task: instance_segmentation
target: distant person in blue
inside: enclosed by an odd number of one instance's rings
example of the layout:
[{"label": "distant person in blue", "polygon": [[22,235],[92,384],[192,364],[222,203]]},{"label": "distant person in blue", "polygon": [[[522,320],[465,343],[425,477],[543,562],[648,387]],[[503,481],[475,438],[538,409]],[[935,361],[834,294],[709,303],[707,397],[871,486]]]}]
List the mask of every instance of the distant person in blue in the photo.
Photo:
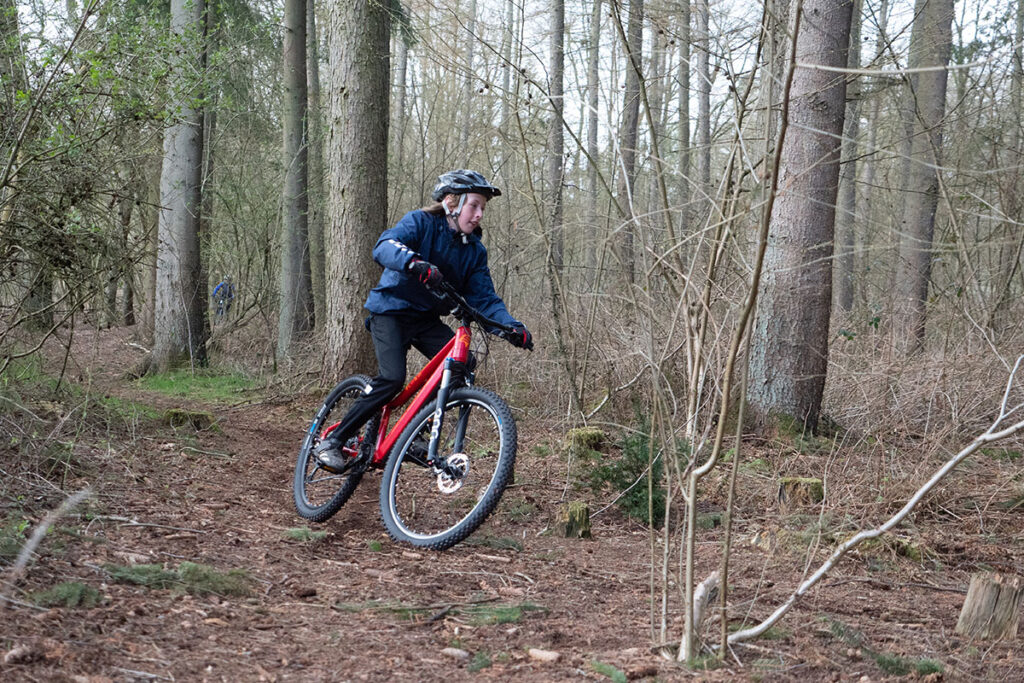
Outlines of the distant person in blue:
[{"label": "distant person in blue", "polygon": [[230,275],[225,275],[222,280],[215,288],[211,296],[216,304],[216,317],[219,319],[227,315],[230,310],[235,294],[235,288],[232,282]]}]

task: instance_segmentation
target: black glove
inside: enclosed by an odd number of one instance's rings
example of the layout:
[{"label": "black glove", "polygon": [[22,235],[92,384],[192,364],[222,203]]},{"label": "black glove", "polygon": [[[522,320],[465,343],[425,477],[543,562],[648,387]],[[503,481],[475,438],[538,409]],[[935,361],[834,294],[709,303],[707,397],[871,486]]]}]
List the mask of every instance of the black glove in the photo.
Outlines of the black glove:
[{"label": "black glove", "polygon": [[512,332],[506,335],[506,339],[514,346],[532,351],[534,347],[531,334],[525,326],[520,325],[513,328]]},{"label": "black glove", "polygon": [[429,287],[435,288],[445,281],[439,269],[431,263],[418,259],[412,259],[407,266],[407,270],[418,278],[420,282]]}]

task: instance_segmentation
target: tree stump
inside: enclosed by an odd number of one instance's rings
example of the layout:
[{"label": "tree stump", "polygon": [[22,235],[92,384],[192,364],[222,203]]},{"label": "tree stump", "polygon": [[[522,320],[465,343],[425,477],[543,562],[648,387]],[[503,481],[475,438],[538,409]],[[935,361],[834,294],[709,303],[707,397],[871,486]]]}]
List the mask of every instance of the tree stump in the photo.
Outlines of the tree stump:
[{"label": "tree stump", "polygon": [[1013,575],[1009,576],[985,572],[973,575],[955,630],[958,634],[981,639],[1002,639],[1011,640],[1016,637],[1019,617],[1019,609],[1024,588],[1021,577]]},{"label": "tree stump", "polygon": [[794,509],[819,503],[824,499],[823,480],[815,478],[784,477],[779,480],[778,498],[780,509],[784,514]]},{"label": "tree stump", "polygon": [[556,533],[565,538],[592,538],[589,507],[584,501],[572,501],[559,509],[556,525]]}]

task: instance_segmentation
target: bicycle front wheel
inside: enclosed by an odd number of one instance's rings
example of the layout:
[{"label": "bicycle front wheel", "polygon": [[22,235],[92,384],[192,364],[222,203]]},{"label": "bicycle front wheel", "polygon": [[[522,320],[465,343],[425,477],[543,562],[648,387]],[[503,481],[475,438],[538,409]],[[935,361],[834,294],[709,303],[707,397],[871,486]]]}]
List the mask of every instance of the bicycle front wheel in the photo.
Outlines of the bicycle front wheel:
[{"label": "bicycle front wheel", "polygon": [[426,462],[436,399],[421,410],[398,439],[383,473],[380,494],[381,513],[387,532],[396,540],[435,550],[444,550],[463,540],[479,527],[497,505],[513,474],[517,442],[516,426],[510,410],[504,401],[491,391],[476,387],[463,387],[451,391],[444,409],[443,426],[439,434],[437,461],[433,467]]},{"label": "bicycle front wheel", "polygon": [[294,472],[293,483],[293,494],[295,506],[299,516],[317,522],[323,522],[335,514],[344,504],[354,491],[365,471],[365,463],[355,454],[360,452],[364,439],[373,442],[376,437],[378,418],[371,419],[346,445],[346,451],[353,454],[351,465],[342,472],[332,472],[320,467],[313,453],[327,427],[342,418],[355,401],[369,386],[370,378],[364,375],[354,375],[345,379],[334,388],[317,412],[300,449]]}]

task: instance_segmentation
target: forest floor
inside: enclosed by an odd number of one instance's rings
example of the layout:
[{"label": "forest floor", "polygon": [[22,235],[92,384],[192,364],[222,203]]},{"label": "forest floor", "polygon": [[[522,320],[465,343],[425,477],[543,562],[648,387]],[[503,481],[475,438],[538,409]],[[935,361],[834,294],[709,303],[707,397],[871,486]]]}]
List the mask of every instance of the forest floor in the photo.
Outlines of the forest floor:
[{"label": "forest floor", "polygon": [[[75,403],[27,402],[1,413],[0,467],[7,482],[2,502],[6,535],[24,539],[64,497],[89,485],[93,497],[55,522],[15,587],[0,589],[9,598],[0,615],[0,679],[26,681],[235,681],[624,680],[881,680],[886,679],[1023,680],[1024,657],[1017,642],[972,642],[953,633],[971,573],[984,569],[1024,574],[1024,510],[998,506],[1020,492],[1024,463],[1019,451],[993,450],[966,464],[897,534],[850,556],[761,639],[734,648],[720,668],[687,669],[659,653],[651,634],[651,543],[646,527],[610,508],[595,517],[592,540],[563,539],[549,533],[562,498],[587,497],[596,511],[615,498],[612,491],[593,492],[573,482],[560,447],[564,428],[518,409],[520,443],[516,479],[490,520],[470,539],[443,553],[420,551],[391,542],[384,532],[377,508],[379,475],[371,471],[339,515],[307,532],[292,506],[291,485],[295,454],[322,391],[316,389],[285,396],[252,390],[231,401],[145,389],[123,377],[139,356],[126,330],[77,331],[66,374],[95,397],[93,412],[107,412],[61,438],[70,454],[55,471],[14,471],[23,439],[50,434],[84,416],[67,414]],[[749,444],[740,469],[730,578],[731,622],[750,624],[772,612],[839,541],[865,523],[881,523],[942,459],[878,443],[842,450],[826,439]],[[719,564],[725,474],[713,476],[702,494],[697,576],[705,576]],[[827,491],[825,504],[783,515],[777,504],[778,476],[823,475]],[[217,426],[198,431],[161,425],[159,412],[172,407],[208,410]],[[675,588],[669,597],[668,640],[676,643],[681,633],[681,600]],[[9,549],[0,559],[5,579],[16,552]],[[532,648],[558,653],[554,661],[539,660]],[[705,628],[710,639],[719,627],[716,615]],[[608,445],[603,458],[619,458],[618,446]],[[16,496],[17,488],[42,494]]]}]

